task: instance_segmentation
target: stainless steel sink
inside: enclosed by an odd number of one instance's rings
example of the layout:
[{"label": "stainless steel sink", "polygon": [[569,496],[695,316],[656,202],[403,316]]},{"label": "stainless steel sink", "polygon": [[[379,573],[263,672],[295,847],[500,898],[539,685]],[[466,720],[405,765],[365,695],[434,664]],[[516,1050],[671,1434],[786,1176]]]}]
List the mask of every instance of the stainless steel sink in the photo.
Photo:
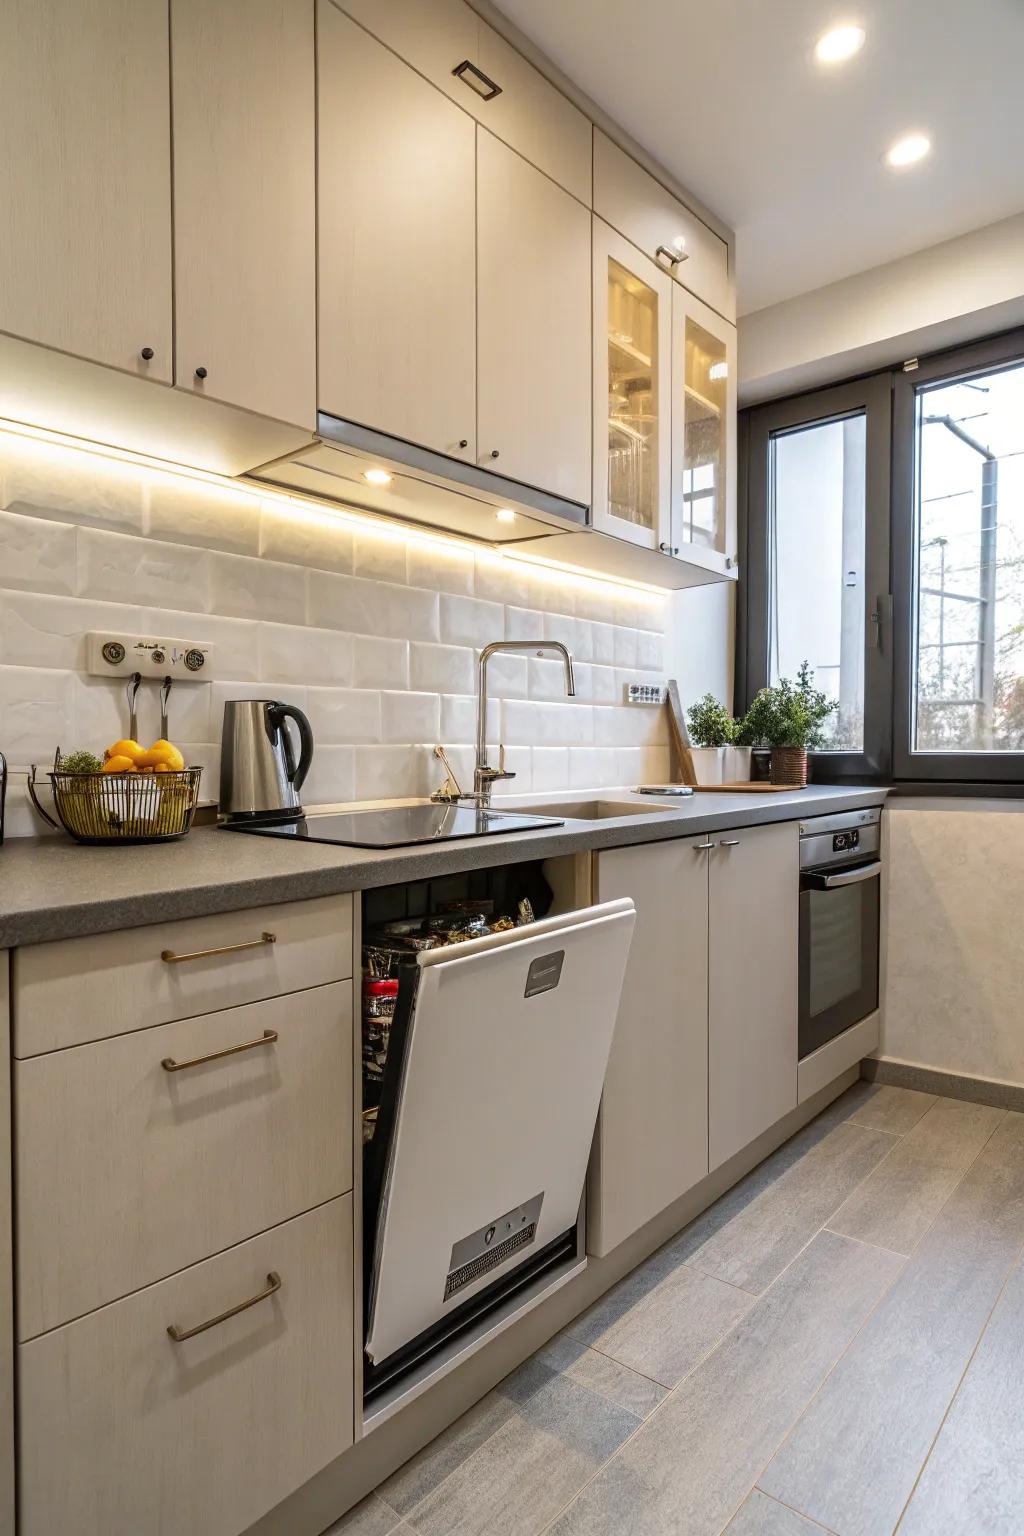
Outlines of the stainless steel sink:
[{"label": "stainless steel sink", "polygon": [[661,803],[642,803],[630,800],[595,799],[583,801],[574,800],[554,801],[543,804],[532,803],[521,808],[525,814],[559,817],[566,820],[579,819],[592,821],[619,817],[647,815],[660,812],[672,812],[680,807]]}]

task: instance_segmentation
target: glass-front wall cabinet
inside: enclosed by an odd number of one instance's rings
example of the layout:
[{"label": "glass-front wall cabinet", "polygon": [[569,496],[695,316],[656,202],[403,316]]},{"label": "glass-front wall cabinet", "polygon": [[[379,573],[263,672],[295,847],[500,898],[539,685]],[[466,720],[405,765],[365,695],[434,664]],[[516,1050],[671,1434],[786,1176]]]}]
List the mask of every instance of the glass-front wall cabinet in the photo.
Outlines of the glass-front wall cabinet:
[{"label": "glass-front wall cabinet", "polygon": [[671,279],[614,231],[595,219],[594,250],[595,335],[594,340],[595,371],[594,526],[653,549],[666,539],[665,520],[670,474],[671,315]]},{"label": "glass-front wall cabinet", "polygon": [[736,546],[735,428],[736,397],[735,328],[677,284],[673,293],[673,415],[671,552],[723,572],[735,570]]}]

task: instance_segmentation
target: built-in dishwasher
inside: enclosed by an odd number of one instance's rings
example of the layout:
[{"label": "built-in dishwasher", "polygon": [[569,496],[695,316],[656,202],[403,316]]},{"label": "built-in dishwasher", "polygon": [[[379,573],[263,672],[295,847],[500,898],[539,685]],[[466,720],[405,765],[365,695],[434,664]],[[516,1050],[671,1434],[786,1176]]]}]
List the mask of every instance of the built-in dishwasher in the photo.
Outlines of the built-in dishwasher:
[{"label": "built-in dishwasher", "polygon": [[577,1226],[586,1172],[635,919],[633,903],[628,898],[552,913],[553,894],[540,865],[526,864],[477,873],[471,890],[441,881],[366,893],[363,918],[364,1250],[365,1398],[368,1403],[515,1294],[577,1253]]}]

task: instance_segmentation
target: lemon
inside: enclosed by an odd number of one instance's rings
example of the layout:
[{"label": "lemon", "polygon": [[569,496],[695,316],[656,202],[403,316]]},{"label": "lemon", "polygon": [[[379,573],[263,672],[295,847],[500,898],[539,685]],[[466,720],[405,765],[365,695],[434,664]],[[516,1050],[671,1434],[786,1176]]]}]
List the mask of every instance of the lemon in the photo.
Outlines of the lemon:
[{"label": "lemon", "polygon": [[131,764],[137,765],[139,760],[144,754],[144,748],[136,741],[132,739],[120,739],[106,750],[105,759],[110,759],[123,757],[129,759]]},{"label": "lemon", "polygon": [[107,773],[134,772],[138,767],[131,757],[125,754],[118,754],[112,756],[108,756],[101,771]]}]

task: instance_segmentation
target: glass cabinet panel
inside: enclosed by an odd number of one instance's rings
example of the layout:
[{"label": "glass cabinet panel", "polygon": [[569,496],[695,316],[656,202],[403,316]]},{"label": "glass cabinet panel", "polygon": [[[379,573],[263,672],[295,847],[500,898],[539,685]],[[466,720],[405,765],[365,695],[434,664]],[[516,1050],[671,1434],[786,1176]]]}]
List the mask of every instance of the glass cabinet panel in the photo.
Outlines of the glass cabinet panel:
[{"label": "glass cabinet panel", "polygon": [[608,514],[616,518],[655,532],[658,525],[658,294],[635,274],[609,256],[607,278],[608,327],[607,332],[608,364]]},{"label": "glass cabinet panel", "polygon": [[725,553],[725,440],[727,417],[728,362],[725,339],[710,333],[688,315],[684,330],[683,409],[682,517],[679,532],[682,540]]}]

